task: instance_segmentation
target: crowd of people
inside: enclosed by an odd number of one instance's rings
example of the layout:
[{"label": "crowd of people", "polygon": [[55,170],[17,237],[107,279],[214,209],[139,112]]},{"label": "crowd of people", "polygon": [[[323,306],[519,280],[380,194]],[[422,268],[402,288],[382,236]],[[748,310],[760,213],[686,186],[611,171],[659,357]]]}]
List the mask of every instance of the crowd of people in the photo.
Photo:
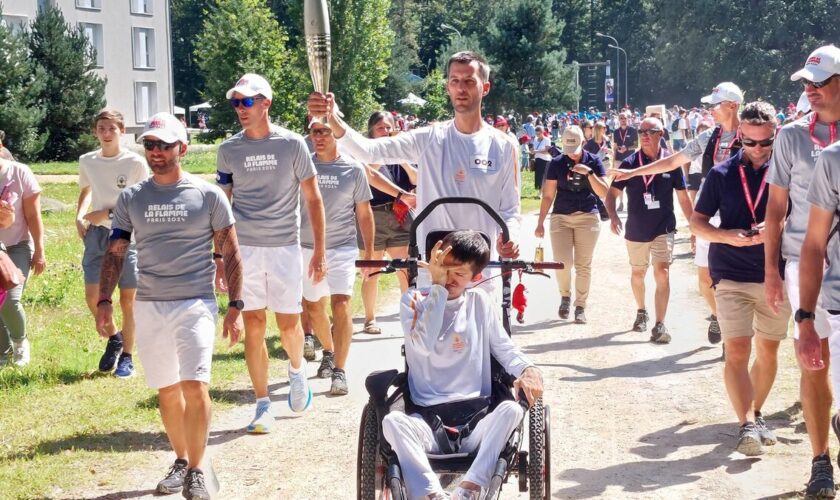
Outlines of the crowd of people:
[{"label": "crowd of people", "polygon": [[[219,147],[215,184],[186,173],[180,165],[190,146],[184,124],[167,112],[150,117],[139,137],[146,157],[124,148],[124,118],[118,110],[104,108],[92,122],[100,148],[81,157],[76,226],[84,245],[85,299],[106,346],[98,368],[123,378],[135,375],[133,352],[138,353],[147,384],[159,393],[161,418],[176,459],[156,489],[161,494],[181,492],[188,499],[210,498],[202,466],[211,416],[209,390],[219,291],[229,298],[221,334],[234,346],[244,334],[245,358],[255,397],[254,416],[245,429],[256,434],[271,432],[275,417],[269,397],[269,360],[264,333],[272,311],[288,358],[289,408],[300,413],[313,406],[306,365],[322,351],[316,375],[330,380],[330,393],[344,396],[349,390],[345,371],[353,333],[350,303],[359,260],[406,257],[413,212],[444,196],[481,198],[505,221],[514,237],[503,242],[496,221],[477,206],[433,211],[417,230],[423,258],[418,290],[410,290],[405,274],[399,276],[408,379],[415,403],[425,408],[490,395],[490,357],[500,362],[530,405],[543,394],[542,374],[506,335],[497,311],[501,292],[489,276],[488,261],[519,257],[520,170],[533,169],[541,200],[534,237],[544,239],[546,218],[554,259],[567,265],[557,272],[558,317],[585,324],[594,253],[602,222],[626,239],[631,289],[638,308],[631,327],[659,345],[672,341],[665,323],[677,220],[675,203],[689,222],[700,291],[710,310],[708,340],[724,344],[724,383],[740,427],[735,450],[752,457],[777,441],[760,412],[775,380],[777,352],[794,309],[794,339],[802,375],[801,398],[813,454],[807,496],[834,497],[833,467],[828,452],[829,425],[840,435],[840,413],[831,418],[832,388],[840,385],[840,263],[837,215],[840,211],[840,178],[832,167],[840,163],[840,48],[826,45],[815,50],[791,78],[804,84],[804,103],[783,112],[762,101],[747,102],[736,83],[722,82],[692,110],[649,105],[644,114],[637,111],[528,114],[519,127],[515,116],[482,117],[481,100],[490,91],[489,66],[476,52],[457,52],[447,63],[447,87],[455,119],[417,128],[412,119],[384,111],[371,114],[364,135],[345,123],[332,94],[310,94],[306,130],[301,134],[271,123],[272,87],[261,75],[244,74],[226,94],[242,128]],[[38,181],[27,167],[4,154],[0,158],[0,282],[7,291],[0,315],[1,361],[24,367],[31,358],[21,297],[28,272],[41,273],[46,266]],[[462,449],[478,452],[472,467],[451,495],[444,490],[424,455],[441,451],[423,415],[390,413],[382,432],[400,458],[409,498],[481,499],[499,451],[525,411],[519,404],[503,404],[478,422]],[[365,334],[382,333],[376,321],[377,279],[361,268]],[[645,275],[652,266],[655,284],[653,322],[646,303]],[[114,321],[112,296],[119,285],[120,326]],[[8,261],[21,270],[21,277],[5,280]],[[754,337],[756,358],[749,367]]]}]

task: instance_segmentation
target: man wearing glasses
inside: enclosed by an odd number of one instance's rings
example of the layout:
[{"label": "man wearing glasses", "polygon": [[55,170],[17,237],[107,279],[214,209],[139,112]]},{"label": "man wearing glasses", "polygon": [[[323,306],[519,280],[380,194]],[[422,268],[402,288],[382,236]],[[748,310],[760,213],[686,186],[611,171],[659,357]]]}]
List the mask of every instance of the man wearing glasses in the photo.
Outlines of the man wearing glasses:
[{"label": "man wearing glasses", "polygon": [[[245,331],[245,357],[257,401],[254,420],[245,429],[252,433],[269,433],[274,420],[268,392],[268,353],[265,342],[266,308],[274,312],[283,347],[289,356],[288,372],[290,381],[289,406],[294,412],[302,412],[310,406],[312,395],[308,385],[303,355],[304,337],[298,318],[302,310],[303,260],[300,242],[300,197],[302,193],[312,229],[312,256],[308,263],[308,274],[317,284],[326,274],[324,208],[316,178],[316,172],[307,147],[302,136],[272,124],[269,115],[273,94],[269,84],[262,76],[246,73],[226,95],[235,110],[243,130],[224,142],[219,148],[217,162],[217,182],[231,199],[240,240],[244,271],[243,312]],[[216,261],[220,269],[225,265],[218,257]],[[217,285],[223,285],[217,278]]]},{"label": "man wearing glasses", "polygon": [[[691,231],[710,242],[709,267],[715,289],[718,317],[726,350],[724,374],[725,385],[740,426],[736,451],[748,456],[756,456],[763,453],[762,445],[775,445],[776,437],[766,426],[760,411],[775,380],[779,344],[786,336],[790,313],[790,306],[784,294],[775,311],[771,309],[764,292],[765,260],[763,241],[765,211],[767,206],[767,177],[777,123],[775,109],[765,102],[754,102],[746,105],[740,116],[739,132],[742,148],[735,156],[717,165],[709,172],[699,196],[691,220]],[[750,369],[749,363],[754,335],[756,351],[755,361]],[[709,219],[719,213],[719,228],[712,225]],[[779,256],[777,252],[772,258],[777,271]]]},{"label": "man wearing glasses", "polygon": [[[840,387],[840,337],[832,326],[835,318],[828,310],[840,307],[830,304],[832,295],[832,269],[826,276],[826,292],[821,303],[817,299],[822,269],[810,261],[810,269],[806,269],[806,251],[824,255],[829,230],[823,232],[821,242],[817,241],[822,225],[832,224],[833,212],[826,212],[830,199],[826,190],[834,187],[830,174],[815,174],[815,166],[829,146],[836,142],[840,107],[840,49],[830,45],[819,48],[810,54],[803,68],[792,75],[791,80],[802,81],[812,112],[780,129],[775,143],[768,180],[770,187],[766,219],[765,250],[766,259],[765,288],[770,307],[782,301],[785,288],[795,314],[794,343],[798,352],[801,372],[800,395],[813,454],[812,470],[806,494],[821,497],[829,492],[833,495],[833,473],[830,459],[827,454],[832,395],[828,364],[832,365],[831,380],[835,388]],[[783,284],[772,256],[777,256],[780,250],[785,260]],[[837,168],[835,156],[822,160],[825,169]],[[834,264],[838,239],[833,238],[828,254]],[[840,429],[840,423],[836,414],[832,421],[836,434]],[[809,219],[809,202],[814,203]],[[816,194],[812,200],[809,189]],[[804,287],[800,291],[800,278]]]},{"label": "man wearing glasses", "polygon": [[[624,228],[616,212],[616,200],[626,188],[628,212],[625,236],[632,270],[631,285],[638,308],[633,330],[641,332],[646,330],[649,317],[645,305],[645,275],[652,260],[656,285],[655,300],[655,324],[651,331],[650,341],[657,343],[670,343],[671,337],[664,324],[670,293],[669,269],[672,258],[676,220],[674,212],[673,191],[676,190],[679,203],[686,219],[690,219],[692,210],[681,168],[678,163],[670,172],[630,178],[613,182],[607,194],[606,205],[611,221],[611,230],[619,236]],[[618,171],[624,171],[644,166],[664,157],[666,152],[660,145],[663,129],[662,122],[657,118],[650,117],[643,120],[638,130],[641,146],[640,150],[623,160]]]}]

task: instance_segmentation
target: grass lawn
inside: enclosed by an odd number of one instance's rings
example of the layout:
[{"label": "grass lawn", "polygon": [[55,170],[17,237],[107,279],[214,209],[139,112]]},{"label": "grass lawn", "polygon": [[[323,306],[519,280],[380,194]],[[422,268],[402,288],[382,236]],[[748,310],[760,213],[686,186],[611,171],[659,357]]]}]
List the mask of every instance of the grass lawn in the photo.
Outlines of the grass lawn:
[{"label": "grass lawn", "polygon": [[[187,153],[182,162],[184,169],[191,173],[198,174],[214,174],[216,171],[216,151],[207,151],[197,152],[193,151]],[[50,162],[46,163],[34,163],[29,165],[35,174],[42,175],[71,175],[78,174],[78,162]]]}]

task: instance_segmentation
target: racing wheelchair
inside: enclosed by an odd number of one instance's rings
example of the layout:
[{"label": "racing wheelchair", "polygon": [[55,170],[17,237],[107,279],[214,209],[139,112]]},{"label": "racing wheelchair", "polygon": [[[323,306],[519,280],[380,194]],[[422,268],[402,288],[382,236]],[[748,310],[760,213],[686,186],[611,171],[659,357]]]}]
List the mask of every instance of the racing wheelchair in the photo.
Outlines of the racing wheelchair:
[{"label": "racing wheelchair", "polygon": [[[427,454],[432,468],[439,476],[444,487],[449,486],[470,468],[477,452],[461,453],[446,446],[447,438],[454,439],[502,402],[515,399],[512,390],[514,377],[507,373],[496,360],[491,359],[492,390],[484,408],[447,403],[430,408],[421,408],[412,401],[408,381],[408,365],[403,373],[396,370],[376,371],[368,376],[365,383],[369,398],[361,417],[357,454],[357,498],[361,500],[401,500],[407,498],[399,462],[396,454],[384,437],[382,423],[388,412],[421,413],[425,417],[433,410],[437,425],[431,425],[436,440],[447,453]],[[513,473],[518,477],[519,492],[530,491],[530,499],[550,499],[550,410],[539,398],[530,409],[524,395],[520,392],[519,403],[525,410],[523,419],[512,433],[497,460],[485,499],[497,499],[502,487]],[[478,205],[501,227],[503,241],[509,241],[508,227],[502,218],[482,200],[456,197],[437,199],[416,216],[410,228],[409,258],[405,259],[368,261],[360,260],[356,262],[357,267],[381,267],[380,273],[392,273],[399,269],[407,269],[409,288],[416,288],[420,255],[417,242],[417,230],[421,222],[436,208],[444,204]],[[502,322],[507,334],[511,334],[509,311],[511,302],[511,275],[513,271],[546,276],[541,269],[562,269],[563,263],[501,260],[489,263],[488,267],[500,269],[502,282]],[[450,231],[433,231],[426,237],[425,254],[427,262],[433,245]],[[526,434],[525,418],[527,422],[528,451],[520,449]],[[481,235],[491,244],[487,235]]]}]

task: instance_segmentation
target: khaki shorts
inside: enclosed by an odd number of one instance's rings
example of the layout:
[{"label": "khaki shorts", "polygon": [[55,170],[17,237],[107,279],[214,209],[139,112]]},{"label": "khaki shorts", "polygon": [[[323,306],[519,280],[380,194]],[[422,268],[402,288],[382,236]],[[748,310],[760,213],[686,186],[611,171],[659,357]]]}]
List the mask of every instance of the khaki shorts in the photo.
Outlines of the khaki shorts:
[{"label": "khaki shorts", "polygon": [[648,242],[642,242],[626,241],[631,267],[648,267],[651,261],[654,263],[664,262],[670,264],[672,261],[674,242],[674,233],[667,233],[659,236],[652,241]]},{"label": "khaki shorts", "polygon": [[723,339],[758,336],[769,340],[780,341],[786,338],[791,312],[791,307],[786,294],[783,303],[779,305],[779,314],[775,315],[767,304],[764,283],[745,283],[723,279],[716,285],[714,294],[717,305],[717,316]]}]

